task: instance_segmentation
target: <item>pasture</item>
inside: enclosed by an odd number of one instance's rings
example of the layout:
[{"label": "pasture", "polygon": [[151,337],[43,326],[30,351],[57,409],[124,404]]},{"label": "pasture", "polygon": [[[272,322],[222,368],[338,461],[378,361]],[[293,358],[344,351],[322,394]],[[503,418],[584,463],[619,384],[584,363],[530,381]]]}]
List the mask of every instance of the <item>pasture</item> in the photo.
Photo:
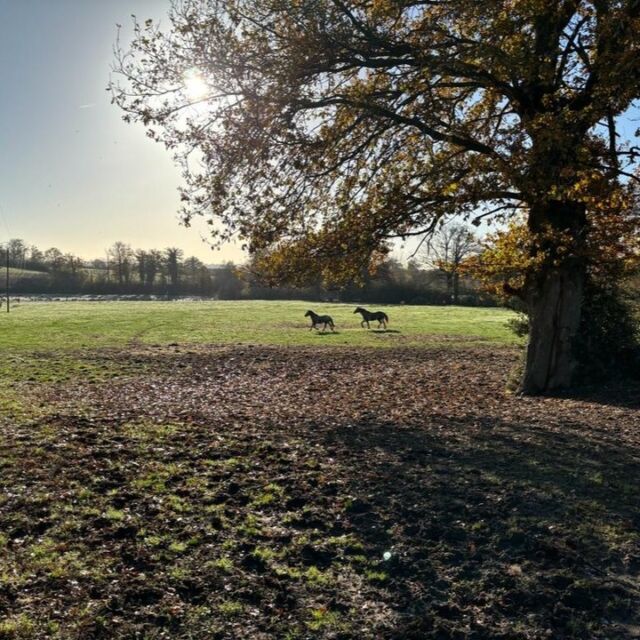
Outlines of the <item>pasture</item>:
[{"label": "pasture", "polygon": [[[93,348],[122,346],[132,342],[144,344],[164,344],[176,342],[183,344],[236,344],[338,346],[342,345],[376,347],[438,343],[464,344],[469,342],[513,344],[515,340],[505,323],[513,314],[507,310],[496,308],[384,306],[391,319],[388,332],[364,331],[360,326],[361,316],[352,314],[356,305],[273,301],[176,302],[28,302],[19,304],[5,317],[0,317],[0,347],[17,350]],[[333,316],[337,333],[324,335],[308,331],[310,324],[304,315],[308,308]]]},{"label": "pasture", "polygon": [[[514,398],[505,390],[509,372],[519,361],[521,346],[504,324],[513,314],[502,309],[383,307],[390,317],[389,332],[361,330],[352,306],[295,302],[141,303],[23,303],[0,321],[0,638],[78,640],[98,638],[261,640],[353,640],[635,638],[640,628],[639,386],[612,386],[578,398]],[[338,333],[311,333],[303,315],[307,308],[332,315]]]}]

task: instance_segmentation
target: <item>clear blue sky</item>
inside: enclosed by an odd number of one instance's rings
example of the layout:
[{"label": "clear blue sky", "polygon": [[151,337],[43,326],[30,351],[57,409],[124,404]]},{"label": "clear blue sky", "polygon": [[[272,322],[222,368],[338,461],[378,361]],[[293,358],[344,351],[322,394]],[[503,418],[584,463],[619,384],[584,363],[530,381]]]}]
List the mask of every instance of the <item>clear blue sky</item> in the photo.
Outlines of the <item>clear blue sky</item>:
[{"label": "clear blue sky", "polygon": [[110,104],[106,90],[118,22],[124,26],[123,38],[126,43],[133,13],[141,19],[166,17],[170,0],[0,0],[0,77],[3,94],[0,107],[0,242],[9,237],[19,237],[42,248],[53,246],[90,258],[103,256],[105,248],[118,239],[141,248],[178,246],[208,262],[242,259],[236,247],[213,253],[200,237],[207,232],[203,223],[186,230],[177,221],[179,174],[165,148],[146,138],[142,127],[124,124],[118,109]]}]

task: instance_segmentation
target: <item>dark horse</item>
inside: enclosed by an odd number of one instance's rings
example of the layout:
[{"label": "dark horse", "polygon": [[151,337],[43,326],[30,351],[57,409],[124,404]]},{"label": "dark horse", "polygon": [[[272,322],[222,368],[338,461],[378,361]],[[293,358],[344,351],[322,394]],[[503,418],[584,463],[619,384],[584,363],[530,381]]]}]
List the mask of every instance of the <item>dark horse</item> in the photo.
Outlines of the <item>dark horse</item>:
[{"label": "dark horse", "polygon": [[387,324],[389,320],[388,316],[382,311],[371,312],[361,307],[357,307],[353,313],[360,313],[363,319],[360,326],[364,327],[365,322],[368,328],[370,328],[369,322],[376,320],[379,322],[378,328],[382,327],[387,328]]},{"label": "dark horse", "polygon": [[309,310],[305,313],[305,317],[310,317],[312,323],[310,329],[311,331],[315,328],[318,329],[317,325],[323,324],[323,331],[326,331],[328,325],[333,333],[335,324],[334,323],[331,317],[327,315],[320,316],[311,310]]}]

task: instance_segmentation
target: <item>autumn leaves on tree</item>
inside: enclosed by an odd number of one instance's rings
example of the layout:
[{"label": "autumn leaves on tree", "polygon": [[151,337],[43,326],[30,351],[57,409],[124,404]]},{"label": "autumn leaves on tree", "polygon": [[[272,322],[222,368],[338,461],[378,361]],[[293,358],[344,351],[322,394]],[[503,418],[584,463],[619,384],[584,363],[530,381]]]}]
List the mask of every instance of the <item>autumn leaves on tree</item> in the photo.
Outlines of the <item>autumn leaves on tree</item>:
[{"label": "autumn leaves on tree", "polygon": [[[276,279],[298,282],[311,273],[333,281],[347,280],[387,251],[389,239],[427,233],[449,217],[505,220],[519,215],[526,256],[514,280],[530,317],[529,346],[521,390],[526,393],[546,392],[571,385],[576,368],[575,345],[581,330],[581,311],[590,272],[601,267],[590,258],[597,234],[622,227],[629,218],[634,197],[636,149],[626,145],[615,129],[619,117],[640,94],[640,1],[634,0],[442,0],[431,2],[412,0],[184,0],[174,5],[166,32],[152,23],[137,24],[131,50],[118,52],[111,91],[127,120],[143,122],[151,136],[168,145],[184,168],[183,217],[187,223],[194,215],[208,215],[217,241],[240,237]],[[600,256],[618,265],[624,256],[607,248]],[[202,91],[188,91],[196,78]]]}]

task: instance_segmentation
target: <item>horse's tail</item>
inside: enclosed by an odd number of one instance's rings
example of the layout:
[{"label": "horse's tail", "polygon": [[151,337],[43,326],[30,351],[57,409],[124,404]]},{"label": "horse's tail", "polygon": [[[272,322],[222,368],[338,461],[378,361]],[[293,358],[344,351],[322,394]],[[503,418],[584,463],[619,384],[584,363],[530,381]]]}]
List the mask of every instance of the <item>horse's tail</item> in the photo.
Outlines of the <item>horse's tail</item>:
[{"label": "horse's tail", "polygon": [[389,319],[387,314],[383,312],[383,316],[385,320],[386,323],[389,323]]},{"label": "horse's tail", "polygon": [[329,317],[329,324],[332,329],[335,328],[335,325],[331,317]]}]

